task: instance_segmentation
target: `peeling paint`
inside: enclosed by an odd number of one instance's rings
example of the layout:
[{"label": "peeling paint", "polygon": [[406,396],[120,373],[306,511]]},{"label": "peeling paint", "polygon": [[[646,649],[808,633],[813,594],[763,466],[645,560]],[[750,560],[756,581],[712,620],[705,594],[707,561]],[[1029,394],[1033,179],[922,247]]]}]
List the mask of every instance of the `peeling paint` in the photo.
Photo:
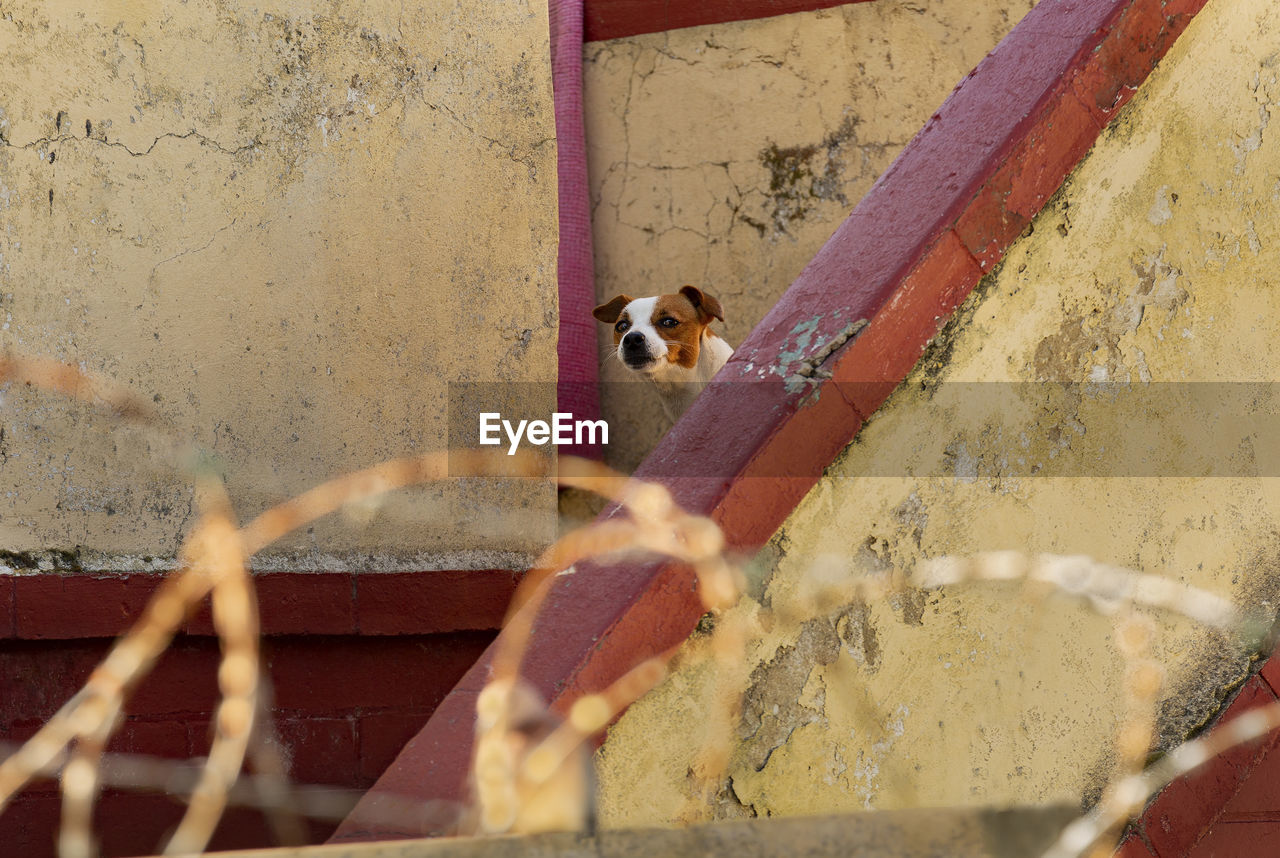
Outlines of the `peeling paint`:
[{"label": "peeling paint", "polygon": [[828,618],[818,618],[803,624],[794,645],[781,647],[775,657],[754,671],[744,697],[739,735],[742,740],[746,764],[758,772],[764,769],[774,751],[788,740],[794,730],[823,718],[820,701],[808,706],[801,700],[801,693],[809,678],[809,673],[816,665],[833,663],[839,653],[840,645],[834,622]]},{"label": "peeling paint", "polygon": [[[1212,476],[1214,461],[1195,469],[1197,444],[1220,428],[1187,418],[1174,383],[1280,379],[1277,182],[1280,140],[1269,128],[1279,23],[1266,0],[1208,4],[1018,242],[961,307],[916,368],[775,534],[750,599],[735,609],[759,631],[739,666],[732,667],[761,725],[775,718],[768,740],[741,743],[727,773],[737,799],[762,816],[890,808],[1094,802],[1114,765],[1114,731],[1124,712],[1124,663],[1114,644],[1114,617],[1016,581],[973,582],[842,605],[823,605],[790,625],[780,618],[816,577],[829,591],[833,574],[899,579],[921,558],[1008,551],[1081,556],[1203,587],[1251,610],[1273,613],[1280,597],[1280,483],[1268,457],[1265,476]],[[1157,630],[1150,653],[1169,676],[1160,696],[1159,748],[1167,749],[1199,728],[1247,673],[1253,654],[1242,644],[1162,611],[1150,611]],[[689,680],[680,672],[627,712],[610,734],[600,768],[606,823],[658,821],[686,792],[686,783],[646,779],[643,808],[630,799],[640,775],[607,763],[661,748],[668,767],[697,752],[667,688],[689,693]],[[1132,440],[1133,430],[1091,380],[1169,392],[1152,415],[1163,443],[1150,455],[1183,467],[1141,477],[1107,474],[1098,463]],[[1006,412],[988,420],[964,421],[966,384],[992,384],[1027,393],[999,398]],[[947,463],[921,476],[876,467],[924,460]],[[833,616],[836,657],[812,643]],[[1238,455],[1257,464],[1263,439],[1246,435]]]}]

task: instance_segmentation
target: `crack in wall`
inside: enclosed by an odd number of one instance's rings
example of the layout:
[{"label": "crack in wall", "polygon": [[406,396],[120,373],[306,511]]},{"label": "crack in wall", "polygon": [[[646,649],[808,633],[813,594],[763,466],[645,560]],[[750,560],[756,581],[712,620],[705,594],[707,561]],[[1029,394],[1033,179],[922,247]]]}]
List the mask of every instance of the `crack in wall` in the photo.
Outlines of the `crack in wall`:
[{"label": "crack in wall", "polygon": [[9,148],[24,150],[36,149],[43,158],[55,158],[54,153],[48,152],[48,147],[54,144],[78,144],[86,142],[121,149],[133,157],[144,157],[151,154],[161,141],[171,139],[184,140],[194,138],[203,145],[227,155],[236,156],[261,147],[261,143],[258,139],[234,148],[229,147],[194,129],[182,133],[170,132],[157,136],[145,149],[135,150],[122,142],[109,140],[102,136],[60,134],[56,136],[37,138],[26,143],[17,144],[0,137],[0,142]]},{"label": "crack in wall", "polygon": [[[150,14],[135,8],[67,10],[58,4],[0,3],[0,61],[13,85],[0,94],[0,275],[25,285],[0,311],[6,346],[64,359],[152,396],[167,424],[221,458],[238,503],[263,507],[340,471],[428,445],[438,432],[440,386],[456,372],[489,372],[516,379],[554,367],[555,206],[553,108],[545,46],[545,11],[491,4],[413,10],[397,0],[262,9],[217,0]],[[137,488],[161,483],[150,458],[71,409],[12,395],[0,463],[17,482],[3,505],[9,548],[88,545],[113,566],[136,550],[163,554],[189,524],[189,501]],[[374,521],[328,521],[275,547],[267,561],[296,569],[334,563],[415,568],[476,541],[529,555],[554,531],[554,494],[521,488],[505,495],[468,488],[428,490],[390,500]],[[461,269],[485,300],[487,319],[460,311],[451,279]],[[510,511],[522,525],[483,534],[457,526]],[[454,360],[453,340],[480,347],[480,363]],[[473,335],[458,331],[456,317],[473,324]],[[496,235],[506,253],[490,253]],[[520,327],[504,340],[507,321]]]},{"label": "crack in wall", "polygon": [[537,164],[533,159],[533,153],[538,151],[548,144],[557,142],[555,137],[545,137],[525,145],[526,152],[517,155],[519,144],[507,143],[486,135],[469,125],[448,105],[425,102],[428,108],[445,113],[460,127],[490,145],[504,152],[506,158],[514,162],[526,166],[532,173],[536,174]]}]

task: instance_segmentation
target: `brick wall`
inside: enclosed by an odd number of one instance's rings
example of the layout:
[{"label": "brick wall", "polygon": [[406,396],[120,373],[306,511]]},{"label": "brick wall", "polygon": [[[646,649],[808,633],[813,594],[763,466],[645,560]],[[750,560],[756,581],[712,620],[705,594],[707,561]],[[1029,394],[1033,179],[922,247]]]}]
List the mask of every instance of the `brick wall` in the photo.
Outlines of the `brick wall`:
[{"label": "brick wall", "polygon": [[[372,784],[493,638],[516,580],[510,571],[360,575],[275,573],[257,576],[263,623],[263,659],[272,684],[274,724],[295,782],[363,789]],[[0,738],[18,742],[30,736],[81,686],[114,639],[140,611],[159,579],[155,575],[99,576],[45,573],[0,577]],[[182,759],[208,752],[219,649],[206,612],[193,618],[133,696],[109,750]],[[107,791],[98,804],[96,820],[106,857],[153,854],[180,817],[184,806],[168,796]],[[0,816],[0,841],[10,853],[38,858],[53,856],[60,806],[56,781],[43,781],[30,786]],[[266,822],[256,810],[229,812],[211,846],[222,849],[272,845]],[[335,824],[314,823],[312,842],[323,842]]]}]

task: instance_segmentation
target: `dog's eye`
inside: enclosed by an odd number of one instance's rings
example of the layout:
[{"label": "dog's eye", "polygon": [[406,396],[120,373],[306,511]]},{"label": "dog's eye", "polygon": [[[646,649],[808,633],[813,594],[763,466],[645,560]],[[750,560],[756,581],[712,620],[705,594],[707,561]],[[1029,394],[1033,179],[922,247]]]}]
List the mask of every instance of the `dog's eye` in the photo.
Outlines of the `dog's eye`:
[{"label": "dog's eye", "polygon": [[631,327],[631,323],[627,320],[623,319],[618,321],[615,326],[615,330],[620,333],[626,332]]},{"label": "dog's eye", "polygon": [[673,328],[679,325],[679,321],[672,317],[665,317],[658,322],[659,325],[666,328]]}]

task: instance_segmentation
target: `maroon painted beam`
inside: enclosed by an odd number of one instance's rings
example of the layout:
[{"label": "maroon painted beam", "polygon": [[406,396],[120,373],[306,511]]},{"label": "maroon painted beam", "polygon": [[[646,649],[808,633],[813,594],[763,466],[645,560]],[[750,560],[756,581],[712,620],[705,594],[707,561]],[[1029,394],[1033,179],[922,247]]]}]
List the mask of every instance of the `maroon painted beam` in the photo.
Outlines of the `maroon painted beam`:
[{"label": "maroon painted beam", "polygon": [[[1038,212],[1202,6],[1205,0],[1042,0],[962,82],[887,170],[690,409],[645,461],[636,475],[666,484],[686,510],[714,517],[733,549],[747,554],[766,542],[880,404],[915,365],[932,337]],[[590,568],[560,579],[536,622],[523,675],[562,711],[584,692],[599,690],[636,664],[679,643],[692,631],[702,612],[689,571],[673,564],[630,562]],[[492,648],[463,679],[335,834],[335,840],[370,840],[431,833],[432,820],[405,820],[397,828],[372,811],[398,794],[425,800],[463,798],[473,730],[475,698],[487,678]],[[870,322],[858,335],[841,340],[861,318]],[[830,377],[804,372],[817,361]]]},{"label": "maroon painted beam", "polygon": [[593,41],[611,39],[688,27],[754,19],[827,8],[869,0],[586,0],[584,12],[585,41]]}]

